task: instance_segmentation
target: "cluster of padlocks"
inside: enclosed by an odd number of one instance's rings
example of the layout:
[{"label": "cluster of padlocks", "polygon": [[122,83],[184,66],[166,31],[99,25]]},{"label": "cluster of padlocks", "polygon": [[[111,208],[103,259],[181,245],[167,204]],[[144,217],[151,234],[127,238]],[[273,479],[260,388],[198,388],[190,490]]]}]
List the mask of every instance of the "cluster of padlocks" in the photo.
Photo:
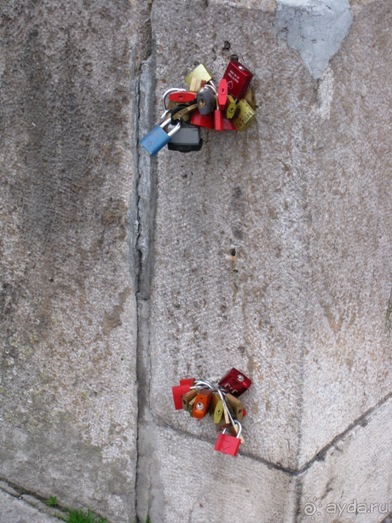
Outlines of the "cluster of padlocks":
[{"label": "cluster of padlocks", "polygon": [[199,420],[210,414],[215,424],[220,430],[214,449],[222,453],[236,456],[243,440],[241,423],[246,413],[242,403],[238,398],[242,394],[249,388],[252,382],[244,373],[232,368],[217,384],[206,380],[184,379],[180,380],[180,384],[172,387],[174,405],[177,410],[182,409],[190,413],[190,416]]},{"label": "cluster of padlocks", "polygon": [[218,131],[233,130],[243,131],[247,128],[255,116],[255,108],[252,104],[252,95],[249,88],[253,75],[244,65],[237,61],[230,61],[222,78],[218,85],[215,84],[212,75],[202,63],[184,78],[188,88],[172,88],[167,90],[163,96],[164,111],[158,124],[153,127],[141,140],[141,145],[153,156],[167,144],[169,149],[181,152],[199,151],[203,143],[199,129],[204,128]]}]

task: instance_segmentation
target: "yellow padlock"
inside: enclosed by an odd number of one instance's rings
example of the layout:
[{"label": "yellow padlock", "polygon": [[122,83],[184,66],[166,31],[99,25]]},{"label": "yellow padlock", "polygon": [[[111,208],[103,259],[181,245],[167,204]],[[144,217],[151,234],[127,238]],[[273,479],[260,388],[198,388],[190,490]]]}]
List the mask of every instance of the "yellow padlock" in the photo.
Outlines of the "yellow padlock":
[{"label": "yellow padlock", "polygon": [[189,86],[191,85],[191,81],[195,78],[201,82],[208,82],[212,80],[212,76],[205,66],[201,64],[198,66],[185,77],[185,81],[188,85]]},{"label": "yellow padlock", "polygon": [[232,95],[228,95],[228,98],[225,110],[225,114],[226,118],[231,119],[233,118],[236,112],[237,105],[233,96]]},{"label": "yellow padlock", "polygon": [[237,130],[242,131],[246,129],[254,118],[256,113],[249,104],[246,100],[242,99],[237,104],[237,109],[236,114],[232,121]]},{"label": "yellow padlock", "polygon": [[254,93],[252,89],[250,88],[248,88],[248,89],[244,96],[244,100],[246,100],[253,110],[256,106],[256,102]]},{"label": "yellow padlock", "polygon": [[194,77],[193,77],[190,82],[189,87],[189,91],[197,93],[198,92],[205,86],[206,82],[203,80],[198,79]]},{"label": "yellow padlock", "polygon": [[215,424],[219,424],[222,418],[223,414],[223,403],[218,393],[214,391],[210,409],[210,413],[213,418],[213,420]]}]

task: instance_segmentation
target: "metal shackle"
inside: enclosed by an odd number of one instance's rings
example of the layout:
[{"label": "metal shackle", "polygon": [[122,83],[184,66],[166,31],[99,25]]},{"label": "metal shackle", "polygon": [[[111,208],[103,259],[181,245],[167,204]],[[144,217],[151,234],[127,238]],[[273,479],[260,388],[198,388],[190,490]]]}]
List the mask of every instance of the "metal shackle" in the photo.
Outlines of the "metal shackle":
[{"label": "metal shackle", "polygon": [[162,97],[164,105],[164,108],[167,109],[166,99],[168,96],[170,94],[175,92],[186,91],[186,89],[182,88],[171,88],[164,92],[164,93]]},{"label": "metal shackle", "polygon": [[192,388],[201,388],[201,387],[210,389],[211,390],[216,390],[216,386],[215,388],[209,381],[205,380],[197,380]]},{"label": "metal shackle", "polygon": [[[173,136],[176,132],[180,130],[181,126],[181,124],[180,122],[169,131],[167,133],[169,137]],[[162,122],[158,125],[163,129],[168,126],[171,122],[171,116],[162,120]]]},{"label": "metal shackle", "polygon": [[[238,425],[238,431],[236,431],[236,438],[240,439],[242,431],[242,425],[239,421],[235,420],[234,421],[233,426],[236,425]],[[222,432],[222,434],[226,434],[228,427],[225,427]]]}]

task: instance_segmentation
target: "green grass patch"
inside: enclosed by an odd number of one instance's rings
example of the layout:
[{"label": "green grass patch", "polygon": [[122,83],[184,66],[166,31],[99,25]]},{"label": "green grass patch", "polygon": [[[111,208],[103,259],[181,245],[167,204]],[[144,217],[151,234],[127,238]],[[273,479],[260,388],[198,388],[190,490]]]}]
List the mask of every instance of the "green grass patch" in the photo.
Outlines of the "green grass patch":
[{"label": "green grass patch", "polygon": [[44,501],[45,504],[49,507],[57,507],[58,505],[58,501],[56,497],[55,496],[51,496],[45,500]]},{"label": "green grass patch", "polygon": [[103,519],[95,514],[91,510],[86,511],[82,510],[70,510],[65,519],[66,523],[107,523],[107,520]]}]

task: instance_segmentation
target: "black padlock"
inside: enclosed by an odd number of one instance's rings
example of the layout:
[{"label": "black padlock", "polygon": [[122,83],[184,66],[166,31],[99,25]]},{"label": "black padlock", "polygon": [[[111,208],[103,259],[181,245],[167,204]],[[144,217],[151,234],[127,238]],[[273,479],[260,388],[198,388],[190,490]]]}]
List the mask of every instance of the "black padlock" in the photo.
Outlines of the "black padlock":
[{"label": "black padlock", "polygon": [[[169,150],[177,151],[185,153],[195,151],[201,150],[203,142],[200,135],[200,128],[186,123],[181,123],[181,127],[179,131],[176,132],[170,140],[167,145]],[[171,126],[169,126],[170,131]]]}]

